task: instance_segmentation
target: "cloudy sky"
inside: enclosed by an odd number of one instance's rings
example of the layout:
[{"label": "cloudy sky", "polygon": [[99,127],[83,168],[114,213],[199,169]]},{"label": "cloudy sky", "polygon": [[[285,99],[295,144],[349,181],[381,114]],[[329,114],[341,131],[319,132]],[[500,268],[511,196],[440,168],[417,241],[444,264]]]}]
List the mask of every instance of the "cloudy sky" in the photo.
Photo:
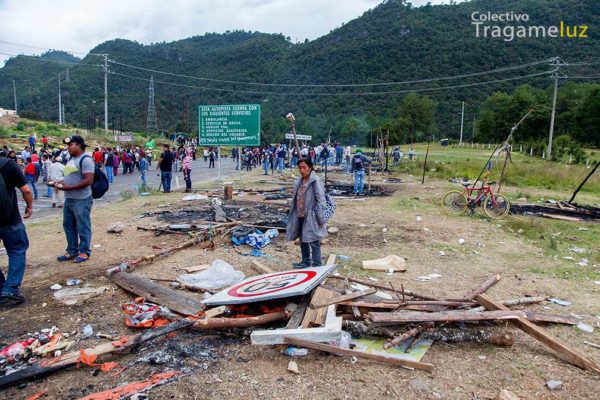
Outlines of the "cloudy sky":
[{"label": "cloudy sky", "polygon": [[[186,0],[93,0],[85,1],[63,0],[0,0],[0,54],[0,67],[9,56],[5,54],[39,54],[48,49],[58,49],[71,52],[81,57],[98,44],[116,38],[133,40],[146,44],[163,41],[167,42],[205,33],[239,29],[272,33],[283,33],[295,42],[318,38],[379,4],[382,0],[204,0],[200,1]],[[426,4],[428,0],[411,0],[414,6]],[[448,0],[430,0],[432,4],[447,3]]]}]

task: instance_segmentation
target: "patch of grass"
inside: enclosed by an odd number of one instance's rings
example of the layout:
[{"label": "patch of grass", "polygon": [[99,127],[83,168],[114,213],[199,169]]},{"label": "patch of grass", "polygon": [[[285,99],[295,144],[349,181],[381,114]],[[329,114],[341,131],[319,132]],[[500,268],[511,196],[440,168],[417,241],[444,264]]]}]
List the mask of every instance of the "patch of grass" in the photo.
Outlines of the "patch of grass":
[{"label": "patch of grass", "polygon": [[540,266],[528,268],[527,271],[541,275],[562,279],[586,281],[595,280],[600,280],[600,272],[589,267],[580,267],[576,265],[570,265],[564,266],[540,267]]},{"label": "patch of grass", "polygon": [[120,193],[122,200],[129,200],[133,198],[136,194],[133,190],[124,190],[120,192]]}]

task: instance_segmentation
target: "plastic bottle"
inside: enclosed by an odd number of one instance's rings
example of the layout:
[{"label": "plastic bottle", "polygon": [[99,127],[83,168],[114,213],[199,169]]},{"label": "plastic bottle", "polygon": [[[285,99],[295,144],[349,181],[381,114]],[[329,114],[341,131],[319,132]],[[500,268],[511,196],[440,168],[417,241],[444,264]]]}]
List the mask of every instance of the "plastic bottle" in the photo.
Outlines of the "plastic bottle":
[{"label": "plastic bottle", "polygon": [[306,356],[308,353],[308,349],[304,348],[299,348],[291,346],[290,346],[285,350],[282,353],[291,356]]},{"label": "plastic bottle", "polygon": [[345,255],[338,255],[337,258],[342,261],[349,261],[350,259],[350,257]]},{"label": "plastic bottle", "polygon": [[82,283],[82,279],[72,278],[66,281],[67,286],[73,286],[80,285]]}]

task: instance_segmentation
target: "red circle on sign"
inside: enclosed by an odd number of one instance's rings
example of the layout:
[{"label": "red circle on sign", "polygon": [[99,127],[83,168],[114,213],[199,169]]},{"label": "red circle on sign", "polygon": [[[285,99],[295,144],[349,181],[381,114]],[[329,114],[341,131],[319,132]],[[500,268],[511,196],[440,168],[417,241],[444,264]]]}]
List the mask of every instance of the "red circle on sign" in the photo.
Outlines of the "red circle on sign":
[{"label": "red circle on sign", "polygon": [[[260,277],[254,280],[242,283],[238,285],[231,288],[227,293],[229,296],[238,297],[253,297],[265,295],[292,288],[306,282],[318,274],[314,271],[297,271],[289,272],[290,271],[282,273],[269,275],[268,277]],[[297,275],[302,274],[306,275],[303,279],[288,286],[283,287],[254,294],[247,294],[239,293],[238,290],[243,287],[246,287],[254,283],[268,278],[285,275],[289,275],[292,274]]]}]

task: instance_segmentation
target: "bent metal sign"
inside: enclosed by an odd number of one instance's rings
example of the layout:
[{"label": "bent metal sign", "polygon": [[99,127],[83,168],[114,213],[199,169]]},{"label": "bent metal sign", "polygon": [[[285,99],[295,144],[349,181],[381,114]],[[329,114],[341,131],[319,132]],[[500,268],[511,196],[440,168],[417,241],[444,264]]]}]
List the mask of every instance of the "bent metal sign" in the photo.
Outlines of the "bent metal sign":
[{"label": "bent metal sign", "polygon": [[202,302],[207,305],[219,305],[238,304],[262,301],[303,295],[309,292],[321,282],[334,270],[339,266],[334,264],[325,266],[280,272],[252,277],[245,280],[233,286],[219,292]]}]

